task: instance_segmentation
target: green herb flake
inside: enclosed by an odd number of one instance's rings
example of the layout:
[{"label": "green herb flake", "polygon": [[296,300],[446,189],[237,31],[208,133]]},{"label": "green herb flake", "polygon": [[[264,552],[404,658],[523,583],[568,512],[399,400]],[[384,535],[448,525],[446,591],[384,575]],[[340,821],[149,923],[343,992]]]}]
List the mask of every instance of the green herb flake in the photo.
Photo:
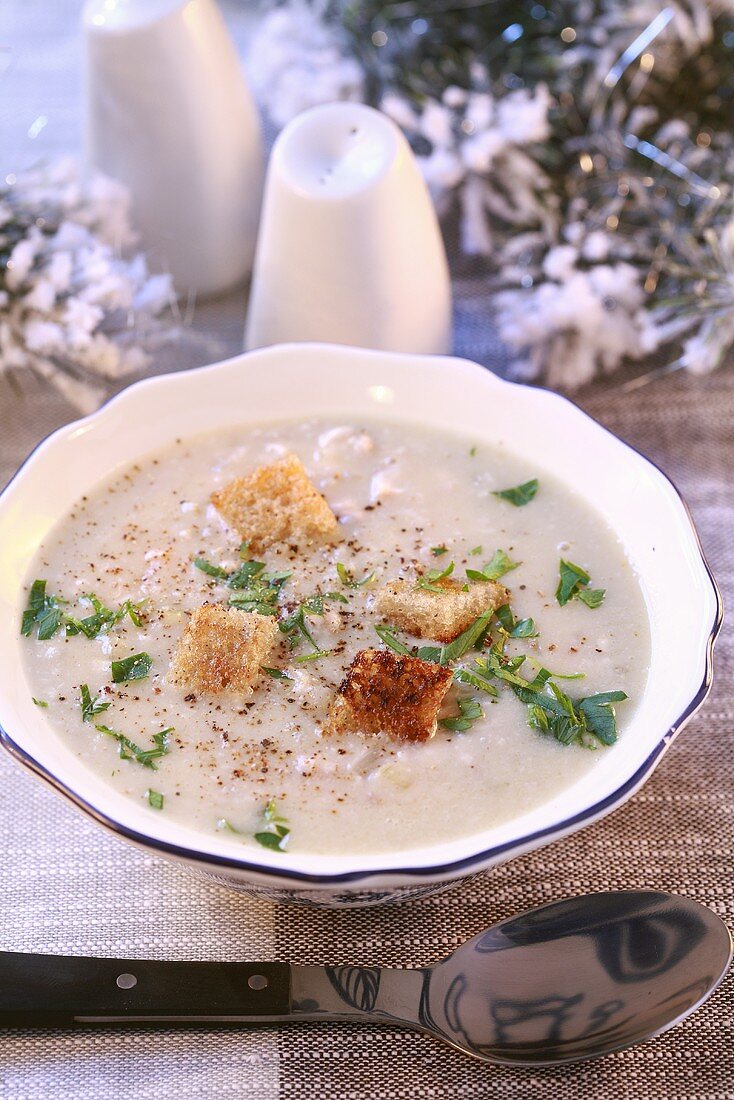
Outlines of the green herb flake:
[{"label": "green herb flake", "polygon": [[231,572],[202,558],[195,558],[194,565],[208,575],[225,583],[232,591],[228,603],[237,609],[260,614],[264,616],[273,616],[277,614],[279,594],[282,586],[292,575],[291,571],[266,572],[265,563],[247,558],[249,542],[245,541],[240,545],[239,554],[243,564]]},{"label": "green herb flake", "polygon": [[475,457],[477,453],[477,447],[478,446],[474,445],[469,449],[469,453],[470,457]]},{"label": "green herb flake", "polygon": [[530,727],[552,736],[560,743],[566,745],[574,744],[591,749],[614,744],[617,739],[616,716],[613,704],[628,698],[623,691],[604,692],[589,697],[573,700],[551,681],[542,690],[534,693],[524,688],[514,688],[516,695],[528,705],[528,720]]},{"label": "green herb flake", "polygon": [[588,572],[581,567],[561,558],[559,565],[559,581],[556,592],[556,599],[560,606],[565,606],[572,598],[578,598],[590,608],[595,609],[599,607],[605,598],[605,589],[589,589],[590,576]]},{"label": "green herb flake", "polygon": [[334,591],[324,592],[323,597],[324,599],[337,602],[344,604],[348,604],[348,599],[341,593]]},{"label": "green herb flake", "polygon": [[48,708],[49,704],[45,701],[32,696],[32,700],[35,705],[41,708]]},{"label": "green herb flake", "polygon": [[377,624],[374,628],[381,641],[389,648],[400,655],[411,655],[411,649],[397,638],[388,626],[384,624]]},{"label": "green herb flake", "polygon": [[30,637],[37,627],[37,640],[48,640],[56,633],[62,623],[63,613],[58,598],[47,594],[45,580],[35,579],[30,589],[27,606],[23,614],[21,624],[21,635]]},{"label": "green herb flake", "polygon": [[503,549],[497,549],[494,554],[490,562],[487,563],[481,571],[472,569],[466,569],[466,575],[471,581],[481,582],[496,581],[509,572],[517,568],[521,563],[512,561]]},{"label": "green herb flake", "polygon": [[581,587],[576,593],[576,597],[591,609],[597,609],[602,603],[605,596],[605,589],[590,589]]},{"label": "green herb flake", "polygon": [[459,697],[457,701],[458,711],[456,715],[442,719],[438,723],[442,728],[456,732],[464,732],[470,729],[473,723],[484,716],[484,712],[479,702],[472,697]]},{"label": "green herb flake", "polygon": [[489,628],[493,614],[491,609],[478,617],[456,638],[451,642],[441,647],[442,651],[440,664],[447,665],[462,658],[470,649],[482,647],[485,636]]},{"label": "green herb flake", "polygon": [[471,548],[468,552],[470,556],[477,556],[483,554],[483,547],[481,544]]},{"label": "green herb flake", "polygon": [[415,586],[415,591],[423,590],[435,593],[440,593],[445,590],[441,585],[440,582],[448,578],[454,572],[455,564],[452,560],[443,570],[437,569],[430,569],[418,577]]},{"label": "green herb flake", "polygon": [[157,770],[155,761],[170,752],[168,735],[174,731],[174,727],[168,727],[153,735],[152,739],[155,747],[151,749],[143,749],[125,735],[120,732],[103,725],[95,725],[95,729],[113,738],[118,742],[120,758],[126,760],[134,760],[138,763],[153,770]]},{"label": "green herb flake", "polygon": [[284,851],[287,844],[290,832],[286,819],[278,814],[275,803],[272,799],[266,805],[263,816],[262,828],[254,834],[254,839],[262,846],[271,850]]},{"label": "green herb flake", "polygon": [[260,666],[261,670],[273,679],[289,681],[293,679],[282,670],[277,668],[265,666]]},{"label": "green herb flake", "polygon": [[418,648],[415,654],[419,659],[447,666],[459,660],[472,648],[481,649],[490,626],[493,613],[490,609],[478,617],[459,635],[450,643],[439,646],[426,646]]},{"label": "green herb flake", "polygon": [[501,629],[509,638],[518,639],[529,639],[537,637],[539,633],[533,618],[528,618],[517,621],[509,605],[504,605],[497,609],[495,613]]},{"label": "green herb flake", "polygon": [[430,548],[433,556],[438,557],[443,555],[448,552],[448,548],[444,545],[434,546]]},{"label": "green herb flake", "polygon": [[80,704],[82,712],[82,720],[85,722],[91,720],[94,716],[107,710],[111,704],[111,701],[101,701],[99,692],[93,700],[88,686],[85,682],[80,689]]},{"label": "green herb flake", "polygon": [[111,665],[112,679],[113,683],[122,683],[144,679],[149,675],[153,662],[151,656],[143,651],[120,660],[113,660]]},{"label": "green herb flake", "polygon": [[489,695],[494,698],[497,698],[499,693],[496,687],[486,679],[477,673],[462,667],[455,670],[454,676],[455,681],[464,685],[473,687]]},{"label": "green herb flake", "polygon": [[231,824],[229,820],[225,818],[221,818],[217,820],[216,827],[218,831],[227,831],[241,836],[242,831]]},{"label": "green herb flake", "polygon": [[287,636],[290,648],[294,649],[302,638],[306,640],[314,652],[306,657],[299,657],[298,660],[310,660],[324,655],[330,651],[322,649],[318,644],[312,634],[307,620],[307,616],[322,616],[324,612],[324,600],[333,600],[347,604],[347,600],[341,593],[331,592],[317,593],[303,601],[292,613],[279,622],[279,630]]},{"label": "green herb flake", "polygon": [[356,580],[352,572],[341,562],[337,562],[336,569],[339,579],[346,587],[353,589],[357,589],[371,583],[375,577],[374,571],[367,574],[360,580]]},{"label": "green herb flake", "polygon": [[162,810],[164,806],[164,794],[149,788],[145,793],[145,795],[151,808],[158,810]]},{"label": "green herb flake", "polygon": [[128,615],[136,627],[142,626],[141,608],[144,602],[134,603],[129,599],[125,601],[115,610],[108,607],[93,593],[82,595],[82,600],[93,607],[93,614],[80,619],[66,612],[63,616],[63,622],[65,626],[67,637],[82,634],[89,639],[94,639],[101,633],[106,633]]},{"label": "green herb flake", "polygon": [[217,579],[227,580],[229,576],[229,572],[221,566],[218,566],[201,557],[196,557],[193,562],[195,567],[207,575]]},{"label": "green herb flake", "polygon": [[537,478],[532,479],[515,487],[493,492],[493,495],[510,503],[517,507],[524,506],[534,499],[539,487],[539,482]]}]

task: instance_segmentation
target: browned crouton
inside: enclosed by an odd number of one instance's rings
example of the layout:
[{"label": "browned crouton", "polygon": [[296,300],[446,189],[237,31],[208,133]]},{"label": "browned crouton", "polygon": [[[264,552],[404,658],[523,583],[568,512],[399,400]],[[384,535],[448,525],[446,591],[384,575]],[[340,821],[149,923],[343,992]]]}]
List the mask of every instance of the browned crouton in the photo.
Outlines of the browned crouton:
[{"label": "browned crouton", "polygon": [[173,683],[195,692],[214,693],[230,690],[249,696],[260,674],[260,667],[272,646],[278,631],[277,619],[222,605],[206,604],[195,610],[180,640],[172,663],[170,678]]},{"label": "browned crouton", "polygon": [[334,536],[338,529],[337,520],[323,497],[312,484],[300,460],[292,453],[272,464],[258,468],[248,475],[231,481],[222,489],[212,494],[211,501],[225,519],[244,539],[248,540],[253,551],[258,554],[274,543],[302,539],[313,541]]},{"label": "browned crouton", "polygon": [[411,580],[399,579],[388,583],[376,596],[376,610],[390,624],[417,637],[424,637],[444,643],[450,642],[466,629],[477,617],[489,610],[495,610],[507,602],[509,595],[504,586],[492,581],[463,584],[450,578],[443,578],[434,585],[442,590],[437,592],[417,587]]},{"label": "browned crouton", "polygon": [[410,656],[399,655],[387,650],[368,649],[357,653],[330,708],[326,726],[328,732],[337,733],[353,731],[370,734],[386,734],[394,739],[412,742],[426,741],[435,733],[440,706],[452,682],[453,675],[450,669]]}]

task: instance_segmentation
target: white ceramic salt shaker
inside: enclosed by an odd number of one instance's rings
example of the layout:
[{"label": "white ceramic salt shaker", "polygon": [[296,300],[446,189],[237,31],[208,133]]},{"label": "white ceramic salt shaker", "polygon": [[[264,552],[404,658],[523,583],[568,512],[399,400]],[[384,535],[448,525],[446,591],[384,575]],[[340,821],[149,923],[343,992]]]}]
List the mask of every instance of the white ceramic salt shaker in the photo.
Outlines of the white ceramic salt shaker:
[{"label": "white ceramic salt shaker", "polygon": [[247,349],[288,341],[324,341],[400,352],[446,353],[451,345],[451,293],[447,261],[435,210],[408,143],[392,121],[376,110],[356,103],[335,103],[305,111],[286,126],[275,143],[268,170],[245,337]]},{"label": "white ceramic salt shaker", "polygon": [[125,183],[132,192],[133,219],[153,267],[171,272],[178,293],[214,294],[240,281],[251,271],[262,192],[263,160],[259,121],[235,49],[214,0],[86,0],[82,18],[86,59],[86,144],[88,163]]}]

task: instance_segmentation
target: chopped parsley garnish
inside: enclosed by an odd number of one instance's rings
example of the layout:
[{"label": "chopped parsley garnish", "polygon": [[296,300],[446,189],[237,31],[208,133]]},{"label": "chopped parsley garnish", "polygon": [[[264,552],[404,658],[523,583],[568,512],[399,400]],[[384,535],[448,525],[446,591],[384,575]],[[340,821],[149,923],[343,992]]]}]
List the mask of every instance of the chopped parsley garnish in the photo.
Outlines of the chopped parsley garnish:
[{"label": "chopped parsley garnish", "polygon": [[604,692],[589,697],[573,700],[551,681],[547,690],[535,693],[521,688],[514,689],[519,698],[528,705],[528,723],[532,728],[551,735],[563,745],[576,744],[589,748],[597,748],[599,744],[607,746],[614,744],[617,739],[616,718],[613,703],[628,698],[623,691]]},{"label": "chopped parsley garnish", "polygon": [[261,670],[273,679],[290,681],[292,678],[282,670],[277,668],[265,666],[260,666]]},{"label": "chopped parsley garnish", "polygon": [[149,675],[153,662],[151,656],[143,651],[119,660],[113,660],[111,665],[112,679],[113,683],[121,683],[143,679]]},{"label": "chopped parsley garnish", "polygon": [[48,640],[54,635],[61,625],[63,613],[58,598],[46,594],[46,580],[35,579],[30,589],[27,607],[23,614],[21,626],[21,634],[25,636],[31,636],[37,626],[38,632],[38,640]]},{"label": "chopped parsley garnish", "polygon": [[377,624],[374,628],[380,639],[386,646],[400,655],[412,655],[411,650],[409,647],[397,639],[389,627],[384,624]]},{"label": "chopped parsley garnish", "polygon": [[119,622],[127,615],[137,627],[142,625],[140,610],[142,604],[127,600],[115,610],[107,607],[92,593],[82,596],[82,600],[90,604],[94,610],[93,614],[81,619],[63,610],[62,605],[67,603],[58,597],[46,595],[46,580],[35,580],[30,590],[28,604],[22,618],[21,633],[29,637],[37,626],[39,640],[46,640],[52,637],[63,624],[67,637],[82,634],[91,639],[108,630]]},{"label": "chopped parsley garnish", "polygon": [[259,575],[265,571],[265,563],[252,559],[244,561],[237,569],[226,575],[226,582],[228,587],[235,590],[239,590],[248,589]]},{"label": "chopped parsley garnish", "polygon": [[279,630],[287,636],[289,645],[292,649],[296,647],[301,639],[305,639],[312,648],[313,653],[297,658],[298,661],[312,660],[325,655],[331,651],[322,649],[313,637],[306,616],[320,616],[324,614],[324,600],[331,600],[344,603],[349,601],[340,593],[328,592],[323,594],[319,593],[306,599],[288,616],[280,621]]},{"label": "chopped parsley garnish", "polygon": [[[454,681],[497,698],[496,680],[507,684],[528,709],[528,721],[531,727],[552,736],[562,744],[576,744],[589,748],[613,744],[617,737],[615,712],[612,704],[628,698],[623,691],[612,691],[572,700],[553,682],[553,678],[579,679],[583,674],[562,675],[553,673],[523,654],[511,656],[503,652],[507,638],[531,638],[538,635],[533,619],[516,620],[510,606],[504,605],[495,612],[487,611],[449,644],[417,647],[406,645],[383,623],[374,628],[383,643],[397,653],[448,666],[458,661],[472,649],[482,651],[474,657],[472,667],[461,666],[454,669]],[[469,728],[483,713],[479,702],[471,697],[458,700],[459,713],[439,722],[442,727],[459,732]],[[493,616],[499,625],[499,636],[486,648]],[[530,680],[520,671],[527,660],[538,669]]]},{"label": "chopped parsley garnish", "polygon": [[469,550],[469,556],[477,556],[482,554],[483,548],[481,544],[474,547]]},{"label": "chopped parsley garnish", "polygon": [[478,700],[471,697],[459,697],[457,701],[458,711],[457,715],[441,719],[438,724],[443,728],[456,732],[464,732],[470,729],[474,722],[484,716],[484,712]]},{"label": "chopped parsley garnish", "polygon": [[308,662],[319,659],[330,654],[332,650],[318,649],[306,654],[302,654],[294,658],[295,662],[300,663]]},{"label": "chopped parsley garnish", "polygon": [[145,793],[145,795],[151,808],[158,810],[162,810],[164,806],[164,794],[149,788]]},{"label": "chopped parsley garnish", "polygon": [[415,590],[425,590],[434,593],[440,593],[445,590],[439,583],[448,578],[453,572],[455,568],[455,564],[452,560],[443,570],[437,569],[430,569],[418,577],[415,586]]},{"label": "chopped parsley garnish", "polygon": [[459,683],[473,687],[486,693],[495,698],[499,695],[498,691],[496,687],[486,679],[466,668],[460,667],[455,670],[454,675],[454,679]]},{"label": "chopped parsley garnish", "polygon": [[575,593],[576,597],[591,609],[597,609],[602,603],[605,596],[605,589],[590,589],[582,587]]},{"label": "chopped parsley garnish", "polygon": [[571,562],[561,559],[559,565],[559,581],[556,593],[557,601],[562,607],[574,598],[578,598],[591,609],[598,608],[604,600],[605,589],[589,589],[590,574],[579,566]]},{"label": "chopped parsley garnish", "polygon": [[466,574],[469,579],[478,582],[496,581],[507,573],[518,567],[521,563],[512,561],[503,549],[497,549],[494,554],[490,562],[487,563],[481,571],[473,569],[467,569]]},{"label": "chopped parsley garnish", "polygon": [[470,457],[475,457],[477,453],[477,447],[478,446],[474,445],[470,448],[469,453]]},{"label": "chopped parsley garnish", "polygon": [[32,696],[32,700],[35,705],[41,708],[48,708],[48,702],[42,700]]},{"label": "chopped parsley garnish", "polygon": [[153,735],[154,749],[143,749],[125,735],[104,725],[94,725],[97,730],[113,738],[118,742],[120,758],[124,760],[134,760],[138,763],[153,770],[157,770],[154,761],[168,753],[169,749],[168,735],[173,731],[175,727],[168,727]]},{"label": "chopped parsley garnish", "polygon": [[628,698],[623,691],[613,691],[573,700],[550,678],[554,675],[547,669],[540,667],[532,680],[526,680],[519,671],[527,658],[521,655],[509,657],[503,653],[501,640],[475,660],[475,670],[459,669],[455,674],[455,679],[482,689],[485,682],[495,679],[508,683],[516,695],[528,708],[528,723],[532,728],[551,735],[562,744],[576,744],[589,748],[596,748],[599,744],[610,745],[616,741],[616,721],[613,703]]},{"label": "chopped parsley garnish", "polygon": [[410,648],[398,639],[390,629],[383,624],[377,624],[374,629],[384,644],[400,655],[414,656],[420,659],[445,666],[460,659],[472,648],[481,648],[490,625],[493,613],[490,609],[473,621],[456,639],[446,645],[423,646]]},{"label": "chopped parsley garnish", "polygon": [[507,501],[517,507],[521,507],[532,501],[536,494],[539,486],[539,482],[537,478],[532,479],[515,487],[493,492],[494,496]]},{"label": "chopped parsley garnish", "polygon": [[431,547],[431,552],[433,556],[438,557],[443,555],[448,552],[448,548],[443,545]]},{"label": "chopped parsley garnish", "polygon": [[437,663],[447,665],[462,658],[470,649],[481,649],[494,612],[490,610],[477,617],[457,638],[441,647],[441,655]]},{"label": "chopped parsley garnish", "polygon": [[354,576],[341,561],[336,563],[336,568],[339,579],[347,588],[357,589],[370,583],[374,579],[375,573],[371,572],[367,574],[360,580],[356,580]]},{"label": "chopped parsley garnish", "polygon": [[225,818],[219,818],[216,824],[217,830],[231,832],[235,834],[240,835],[242,831],[231,824],[229,820]]},{"label": "chopped parsley garnish", "polygon": [[143,601],[137,604],[128,599],[121,604],[116,610],[106,607],[95,594],[91,593],[81,598],[91,604],[94,609],[94,614],[81,619],[65,613],[63,617],[67,636],[71,636],[82,633],[89,639],[95,638],[101,633],[106,632],[128,615],[136,627],[142,626],[141,609]]},{"label": "chopped parsley garnish", "polygon": [[230,575],[228,571],[222,567],[211,563],[200,557],[194,559],[194,566],[208,575],[217,579],[227,580]]},{"label": "chopped parsley garnish", "polygon": [[286,820],[277,813],[275,801],[271,800],[266,805],[263,816],[263,824],[261,830],[254,834],[254,839],[262,846],[272,850],[283,851],[287,844],[290,833]]},{"label": "chopped parsley garnish", "polygon": [[88,686],[85,682],[80,689],[80,704],[82,712],[82,720],[85,722],[91,720],[93,717],[109,708],[111,701],[101,701],[99,692],[93,700]]},{"label": "chopped parsley garnish", "polygon": [[496,616],[502,630],[504,630],[509,638],[518,639],[528,639],[537,637],[539,632],[533,619],[529,618],[520,620],[516,620],[512,611],[509,605],[504,605],[496,610]]},{"label": "chopped parsley garnish", "polygon": [[243,542],[239,552],[243,563],[236,569],[231,571],[198,557],[194,559],[194,565],[209,576],[224,583],[233,591],[229,598],[229,604],[241,610],[258,613],[265,616],[273,616],[277,614],[278,597],[282,586],[292,575],[290,571],[266,572],[265,563],[246,558],[249,542]]}]

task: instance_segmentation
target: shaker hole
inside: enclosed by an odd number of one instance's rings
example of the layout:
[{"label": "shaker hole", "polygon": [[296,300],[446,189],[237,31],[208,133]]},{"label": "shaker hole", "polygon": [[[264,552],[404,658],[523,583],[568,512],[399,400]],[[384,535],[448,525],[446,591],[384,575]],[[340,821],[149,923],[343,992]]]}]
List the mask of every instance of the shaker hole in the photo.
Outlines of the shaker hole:
[{"label": "shaker hole", "polygon": [[268,980],[263,974],[253,974],[248,979],[248,985],[251,990],[260,990],[265,989],[268,985]]},{"label": "shaker hole", "polygon": [[123,973],[118,976],[116,980],[116,985],[121,989],[125,990],[133,988],[137,985],[137,978],[135,975],[128,973]]}]

